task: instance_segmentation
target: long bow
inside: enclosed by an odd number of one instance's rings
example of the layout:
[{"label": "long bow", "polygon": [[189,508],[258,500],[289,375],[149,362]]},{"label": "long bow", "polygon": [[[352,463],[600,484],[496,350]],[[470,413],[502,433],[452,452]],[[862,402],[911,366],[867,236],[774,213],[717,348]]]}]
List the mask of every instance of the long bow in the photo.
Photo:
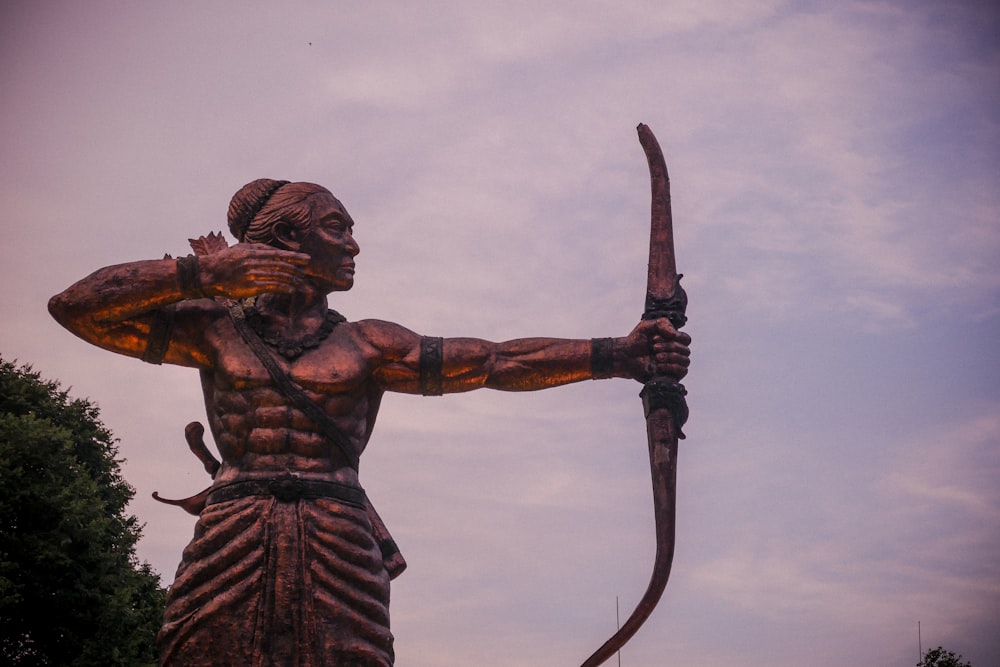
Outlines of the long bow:
[{"label": "long bow", "polygon": [[[668,580],[674,554],[676,495],[676,463],[678,440],[684,438],[681,428],[688,417],[684,386],[669,377],[655,377],[646,382],[640,394],[645,412],[653,491],[656,540],[656,551],[651,578],[646,591],[633,611],[619,630],[585,661],[581,667],[598,667],[629,641],[651,614],[661,597]],[[650,244],[644,319],[668,318],[678,330],[686,321],[687,296],[680,284],[675,262],[669,182],[665,161],[657,140],[647,125],[639,124],[637,131],[649,165],[652,197]]]}]

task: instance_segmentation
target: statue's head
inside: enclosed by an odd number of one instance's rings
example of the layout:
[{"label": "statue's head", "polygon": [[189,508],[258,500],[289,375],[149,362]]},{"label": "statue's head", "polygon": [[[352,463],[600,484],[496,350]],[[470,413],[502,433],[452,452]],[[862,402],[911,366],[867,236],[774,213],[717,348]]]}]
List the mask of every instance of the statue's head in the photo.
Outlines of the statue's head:
[{"label": "statue's head", "polygon": [[326,188],[313,183],[280,181],[269,179],[258,179],[243,186],[232,198],[228,212],[228,222],[231,233],[241,242],[258,243],[277,245],[274,233],[276,225],[283,223],[291,229],[300,233],[308,233],[312,217],[312,199],[319,194],[334,197]]}]

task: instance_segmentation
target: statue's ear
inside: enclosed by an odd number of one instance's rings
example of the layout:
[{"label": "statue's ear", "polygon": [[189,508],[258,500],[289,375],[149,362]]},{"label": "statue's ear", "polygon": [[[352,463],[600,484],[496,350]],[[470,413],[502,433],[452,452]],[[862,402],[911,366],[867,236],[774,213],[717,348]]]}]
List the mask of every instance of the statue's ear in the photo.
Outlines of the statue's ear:
[{"label": "statue's ear", "polygon": [[298,251],[301,245],[294,228],[283,221],[278,221],[272,228],[271,233],[276,245],[281,248],[293,251]]}]

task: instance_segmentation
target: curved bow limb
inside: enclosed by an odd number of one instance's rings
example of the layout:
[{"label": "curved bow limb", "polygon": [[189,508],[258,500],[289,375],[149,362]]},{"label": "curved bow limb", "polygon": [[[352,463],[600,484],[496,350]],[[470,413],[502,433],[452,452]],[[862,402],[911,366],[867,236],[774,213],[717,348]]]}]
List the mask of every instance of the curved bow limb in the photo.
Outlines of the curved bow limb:
[{"label": "curved bow limb", "polygon": [[641,394],[647,415],[647,431],[654,501],[654,511],[656,538],[656,552],[652,574],[646,592],[621,628],[584,662],[582,667],[596,667],[602,664],[628,642],[649,617],[661,598],[670,574],[674,552],[675,539],[676,493],[676,463],[679,430],[675,427],[675,418],[670,405],[673,401],[672,395],[682,396],[683,387],[678,384],[653,380],[646,384]]},{"label": "curved bow limb", "polygon": [[[628,642],[648,618],[659,601],[669,578],[674,553],[676,505],[676,479],[678,440],[684,437],[681,429],[687,417],[686,391],[682,385],[667,377],[656,377],[646,383],[641,393],[646,422],[653,492],[656,550],[651,578],[646,590],[636,607],[619,630],[583,663],[581,667],[598,667]],[[680,278],[675,265],[669,180],[662,152],[654,136],[647,126],[640,124],[637,129],[649,165],[652,197],[650,246],[644,319],[669,318],[675,328],[680,328],[686,321],[687,296],[679,283]]]}]

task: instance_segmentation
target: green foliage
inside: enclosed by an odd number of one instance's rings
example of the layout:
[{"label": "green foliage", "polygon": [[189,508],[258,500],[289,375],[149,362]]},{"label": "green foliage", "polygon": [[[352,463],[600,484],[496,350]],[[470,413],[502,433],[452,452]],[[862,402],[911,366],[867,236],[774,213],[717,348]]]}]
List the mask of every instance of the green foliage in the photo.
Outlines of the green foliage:
[{"label": "green foliage", "polygon": [[154,638],[162,618],[165,592],[148,563],[138,563],[134,549],[142,527],[124,511],[134,492],[121,475],[115,439],[101,423],[97,407],[83,399],[72,399],[54,382],[44,380],[28,366],[18,367],[0,358],[0,663],[16,665],[129,666],[155,663]]},{"label": "green foliage", "polygon": [[962,661],[962,656],[949,651],[944,650],[940,645],[937,648],[927,651],[924,655],[923,659],[918,663],[916,667],[971,667],[971,663]]}]

